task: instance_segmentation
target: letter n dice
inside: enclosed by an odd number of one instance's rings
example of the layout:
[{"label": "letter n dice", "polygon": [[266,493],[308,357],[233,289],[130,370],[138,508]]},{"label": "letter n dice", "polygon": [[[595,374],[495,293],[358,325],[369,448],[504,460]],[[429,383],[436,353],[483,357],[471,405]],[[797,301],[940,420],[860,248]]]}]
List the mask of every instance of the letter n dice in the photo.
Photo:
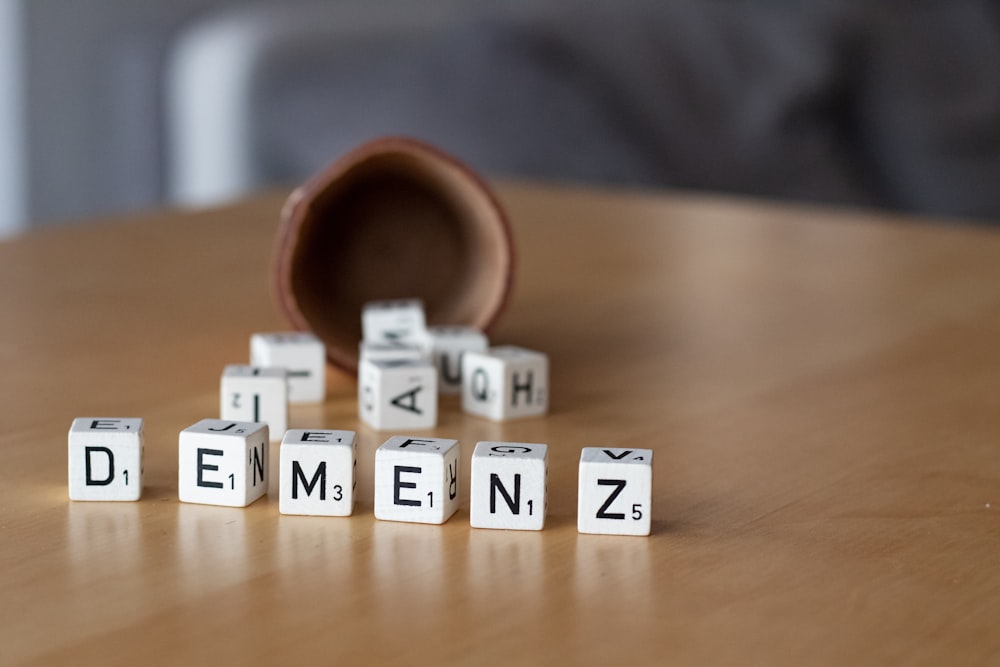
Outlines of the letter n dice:
[{"label": "letter n dice", "polygon": [[375,452],[375,500],[374,511],[376,519],[435,524],[443,524],[458,508],[458,471],[460,460],[460,449],[458,440],[397,436],[387,439]]},{"label": "letter n dice", "polygon": [[140,499],[142,490],[143,444],[143,420],[136,418],[78,418],[73,421],[68,436],[68,476],[69,496],[71,500],[100,501],[135,501]]},{"label": "letter n dice", "polygon": [[591,447],[587,447],[582,450],[579,468],[578,511],[578,532],[583,533],[627,535],[649,535],[651,524],[652,472],[652,450]]},{"label": "letter n dice", "polygon": [[184,502],[239,507],[247,506],[266,493],[268,484],[269,444],[268,425],[263,423],[205,419],[181,431],[178,446],[178,496]]}]

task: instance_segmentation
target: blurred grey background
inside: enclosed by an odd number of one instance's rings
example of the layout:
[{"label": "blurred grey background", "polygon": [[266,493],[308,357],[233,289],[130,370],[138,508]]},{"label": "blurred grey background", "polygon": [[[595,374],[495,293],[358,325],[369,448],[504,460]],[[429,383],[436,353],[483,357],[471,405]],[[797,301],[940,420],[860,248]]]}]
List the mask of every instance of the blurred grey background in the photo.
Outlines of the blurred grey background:
[{"label": "blurred grey background", "polygon": [[154,205],[214,205],[260,187],[295,184],[355,144],[382,134],[409,134],[436,143],[491,176],[643,187],[673,187],[865,206],[1000,221],[1000,4],[984,0],[890,2],[721,0],[600,1],[368,0],[237,2],[230,0],[0,0],[0,234]]}]

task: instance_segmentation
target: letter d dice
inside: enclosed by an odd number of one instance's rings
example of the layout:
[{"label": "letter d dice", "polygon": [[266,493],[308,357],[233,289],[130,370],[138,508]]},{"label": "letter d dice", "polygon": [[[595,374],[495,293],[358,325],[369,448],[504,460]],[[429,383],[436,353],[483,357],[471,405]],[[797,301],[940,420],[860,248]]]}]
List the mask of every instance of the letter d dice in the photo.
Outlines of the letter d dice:
[{"label": "letter d dice", "polygon": [[70,500],[99,501],[135,501],[140,499],[142,490],[143,444],[143,420],[136,418],[77,418],[72,423],[68,437],[68,480]]}]

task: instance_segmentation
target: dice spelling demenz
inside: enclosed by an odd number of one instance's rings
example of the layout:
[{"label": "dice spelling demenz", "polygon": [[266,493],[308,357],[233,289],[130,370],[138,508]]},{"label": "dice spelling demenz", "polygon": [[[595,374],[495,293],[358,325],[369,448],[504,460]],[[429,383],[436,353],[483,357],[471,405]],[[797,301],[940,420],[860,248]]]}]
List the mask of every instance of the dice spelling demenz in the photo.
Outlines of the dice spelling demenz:
[{"label": "dice spelling demenz", "polygon": [[180,432],[178,446],[178,498],[184,502],[239,507],[248,506],[267,492],[269,465],[269,440],[268,425],[264,423],[205,419]]},{"label": "dice spelling demenz", "polygon": [[138,501],[142,492],[143,451],[143,420],[139,418],[88,418],[74,419],[68,434],[68,492],[71,500],[86,501]]}]

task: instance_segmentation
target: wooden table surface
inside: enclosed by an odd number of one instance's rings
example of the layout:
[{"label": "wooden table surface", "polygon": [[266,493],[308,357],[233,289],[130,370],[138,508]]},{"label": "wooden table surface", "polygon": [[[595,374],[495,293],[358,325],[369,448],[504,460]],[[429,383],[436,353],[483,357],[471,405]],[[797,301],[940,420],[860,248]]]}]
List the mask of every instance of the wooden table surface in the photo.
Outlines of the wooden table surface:
[{"label": "wooden table surface", "polygon": [[[444,401],[437,435],[460,438],[465,472],[476,440],[540,441],[550,444],[549,521],[541,533],[477,530],[468,526],[468,488],[461,489],[462,509],[442,527],[375,521],[372,512],[374,450],[387,436],[358,424],[354,381],[330,371],[327,403],[291,409],[290,425],[358,430],[360,504],[350,519],[279,516],[274,474],[269,496],[242,510],[177,502],[177,432],[201,418],[217,416],[219,377],[224,364],[246,362],[250,333],[284,328],[269,295],[268,264],[281,196],[264,196],[221,211],[169,212],[36,233],[0,246],[0,663],[79,663],[544,664],[999,664],[1000,647],[1000,230],[724,198],[591,191],[507,185],[499,191],[513,219],[521,259],[515,297],[493,340],[548,351],[552,367],[552,410],[548,417],[498,424],[463,414],[455,401]],[[655,449],[653,534],[649,538],[578,535],[575,522],[579,449],[595,444]],[[137,416],[146,419],[146,493],[138,503],[71,503],[66,489],[66,432],[76,416]]]}]

